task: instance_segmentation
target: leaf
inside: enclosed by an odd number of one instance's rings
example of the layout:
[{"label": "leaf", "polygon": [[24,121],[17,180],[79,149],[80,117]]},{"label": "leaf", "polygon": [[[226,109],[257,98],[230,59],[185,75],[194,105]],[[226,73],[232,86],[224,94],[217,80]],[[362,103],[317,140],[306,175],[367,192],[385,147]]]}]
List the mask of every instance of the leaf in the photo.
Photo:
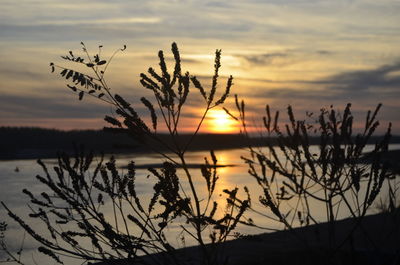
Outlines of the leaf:
[{"label": "leaf", "polygon": [[51,71],[52,74],[55,70],[54,63],[50,63]]},{"label": "leaf", "polygon": [[192,82],[197,89],[199,89],[200,92],[204,99],[207,99],[206,93],[200,82],[197,80],[196,76],[191,76],[190,78]]},{"label": "leaf", "polygon": [[79,72],[75,72],[73,76],[73,82],[74,82],[78,81],[80,77],[80,73]]},{"label": "leaf", "polygon": [[100,98],[104,96],[105,94],[104,93],[100,93],[98,96],[98,98]]},{"label": "leaf", "polygon": [[107,115],[106,115],[104,119],[104,120],[113,125],[122,128],[122,124],[116,119]]},{"label": "leaf", "polygon": [[91,90],[87,93],[91,94],[95,92],[95,90]]},{"label": "leaf", "polygon": [[95,65],[92,63],[87,63],[86,66],[89,67],[93,67]]},{"label": "leaf", "polygon": [[104,204],[103,197],[104,196],[100,193],[99,192],[97,202],[100,204]]},{"label": "leaf", "polygon": [[172,50],[174,57],[175,61],[174,78],[176,78],[180,76],[181,74],[181,61],[179,51],[176,43],[174,42],[172,45]]},{"label": "leaf", "polygon": [[82,73],[79,78],[80,82],[81,87],[82,86],[85,86],[87,81],[87,80]]},{"label": "leaf", "polygon": [[104,60],[102,60],[98,62],[97,65],[102,65],[106,64],[106,61]]},{"label": "leaf", "polygon": [[229,95],[231,86],[233,85],[233,79],[232,75],[231,75],[228,80],[227,83],[226,89],[224,94],[221,97],[215,104],[216,106],[221,104],[225,102],[226,99]]},{"label": "leaf", "polygon": [[79,92],[78,96],[79,94],[79,100],[82,100],[84,93],[82,90],[81,92]]},{"label": "leaf", "polygon": [[159,57],[160,63],[159,63],[161,71],[162,69],[163,76],[169,85],[170,80],[170,76],[167,70],[167,65],[166,67],[165,59],[163,53],[163,51],[159,51],[158,55]]},{"label": "leaf", "polygon": [[69,71],[65,78],[68,79],[73,75],[74,71],[73,70],[69,70]]},{"label": "leaf", "polygon": [[60,74],[60,75],[64,77],[68,70],[69,69],[65,69],[61,71]]},{"label": "leaf", "polygon": [[67,87],[68,87],[75,92],[77,91],[77,88],[75,86],[67,85]]},{"label": "leaf", "polygon": [[75,58],[75,62],[77,62],[81,63],[85,60],[84,59],[80,57],[76,57],[78,58]]},{"label": "leaf", "polygon": [[213,101],[216,90],[218,77],[219,77],[219,69],[221,65],[220,63],[221,51],[222,50],[216,50],[215,57],[215,63],[214,68],[215,72],[213,77],[212,80],[212,87],[208,98],[208,102],[211,103]]},{"label": "leaf", "polygon": [[51,250],[47,248],[40,246],[38,249],[38,251],[44,254],[49,256],[53,259],[58,263],[63,264],[63,263],[55,253]]},{"label": "leaf", "polygon": [[[140,81],[143,86],[148,89],[153,90],[156,94],[156,89],[161,90],[158,84],[156,83],[145,74],[143,73],[141,73],[140,78],[141,76],[141,80]],[[150,69],[148,70],[151,75],[156,78],[158,82],[162,83],[162,78],[158,75],[156,74],[152,68],[148,68]]]},{"label": "leaf", "polygon": [[237,121],[238,121],[238,118],[233,115],[233,114],[229,112],[229,110],[224,107],[223,108],[223,109],[225,112],[227,114],[232,118]]},{"label": "leaf", "polygon": [[142,97],[141,100],[144,105],[148,108],[151,114],[152,123],[154,131],[155,129],[156,131],[157,125],[157,117],[156,115],[155,110],[151,102],[149,101],[144,97]]}]

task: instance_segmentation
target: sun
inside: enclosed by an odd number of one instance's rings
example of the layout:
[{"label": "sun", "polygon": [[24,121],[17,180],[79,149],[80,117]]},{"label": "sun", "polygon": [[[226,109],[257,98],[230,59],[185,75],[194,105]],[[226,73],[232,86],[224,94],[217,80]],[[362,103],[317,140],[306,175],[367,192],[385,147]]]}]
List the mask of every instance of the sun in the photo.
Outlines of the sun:
[{"label": "sun", "polygon": [[236,129],[236,122],[223,110],[222,110],[213,109],[209,111],[207,122],[207,126],[206,126],[208,130],[214,133],[233,133]]}]

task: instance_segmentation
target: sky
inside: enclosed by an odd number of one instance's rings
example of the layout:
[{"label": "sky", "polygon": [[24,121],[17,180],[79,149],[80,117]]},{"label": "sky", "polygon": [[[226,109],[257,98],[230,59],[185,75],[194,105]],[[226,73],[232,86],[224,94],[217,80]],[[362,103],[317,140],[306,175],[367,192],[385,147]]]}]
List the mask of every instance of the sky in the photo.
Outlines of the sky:
[{"label": "sky", "polygon": [[[223,91],[227,77],[233,74],[234,80],[231,95],[236,94],[245,101],[250,119],[258,124],[267,103],[274,110],[284,111],[290,103],[293,107],[297,118],[302,119],[307,111],[317,113],[322,108],[344,109],[347,103],[352,103],[352,111],[358,122],[354,126],[362,126],[367,110],[372,109],[379,103],[384,103],[379,118],[384,129],[391,120],[394,133],[400,131],[400,15],[400,0],[338,0],[334,1],[312,0],[241,0],[219,1],[197,0],[153,1],[119,0],[110,1],[72,0],[67,1],[51,0],[0,0],[0,93],[0,126],[30,126],[63,129],[99,129],[106,125],[103,119],[104,115],[112,115],[113,108],[94,98],[86,97],[80,102],[74,93],[66,87],[67,82],[56,73],[50,73],[49,62],[61,65],[68,65],[60,56],[67,55],[69,50],[81,55],[81,40],[86,44],[90,52],[96,53],[99,45],[103,45],[102,54],[105,59],[125,44],[128,48],[116,56],[107,71],[107,81],[113,92],[122,95],[135,105],[141,115],[147,115],[146,110],[140,103],[140,96],[150,97],[151,93],[141,86],[139,75],[150,67],[158,68],[158,50],[164,50],[170,67],[172,67],[171,42],[177,42],[181,55],[183,69],[199,77],[208,89],[211,83],[215,50],[222,49],[220,90]],[[191,130],[201,114],[202,105],[195,95],[186,107],[181,130]],[[217,131],[211,118],[207,122],[203,132]],[[225,106],[234,111],[232,95]],[[214,112],[214,118],[221,114]]]}]

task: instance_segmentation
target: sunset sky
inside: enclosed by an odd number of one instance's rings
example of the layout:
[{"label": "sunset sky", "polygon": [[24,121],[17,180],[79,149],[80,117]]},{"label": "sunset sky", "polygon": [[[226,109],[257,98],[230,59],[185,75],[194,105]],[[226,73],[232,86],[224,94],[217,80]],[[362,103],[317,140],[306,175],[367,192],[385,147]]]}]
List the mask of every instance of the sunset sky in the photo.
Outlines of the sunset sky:
[{"label": "sunset sky", "polygon": [[[63,129],[98,129],[104,126],[103,116],[113,112],[110,107],[94,99],[86,98],[82,102],[65,86],[66,82],[58,75],[50,73],[49,62],[64,64],[59,55],[66,55],[70,49],[77,54],[81,51],[80,41],[85,42],[89,49],[96,53],[98,45],[104,45],[103,54],[105,58],[126,44],[128,49],[116,57],[107,73],[108,81],[114,92],[123,95],[137,106],[140,113],[146,113],[139,100],[142,95],[149,95],[149,91],[142,88],[139,81],[139,74],[151,66],[158,67],[157,53],[161,48],[171,59],[170,44],[175,41],[180,49],[184,70],[201,77],[210,86],[215,49],[222,49],[221,91],[228,75],[234,75],[232,94],[237,94],[246,100],[249,114],[262,115],[265,104],[269,104],[273,109],[284,110],[288,104],[292,104],[299,118],[303,117],[306,111],[318,112],[319,108],[332,106],[343,109],[347,103],[352,102],[354,115],[363,123],[366,110],[375,108],[378,103],[383,103],[380,119],[384,125],[392,120],[395,134],[400,132],[400,0],[337,0],[333,1],[311,0],[247,0],[215,1],[199,0],[151,1],[105,0],[101,1],[75,0],[64,1],[54,0],[0,0],[1,5],[0,12],[0,126],[34,126]],[[185,129],[189,129],[200,114],[198,101],[192,100],[185,113]],[[231,109],[233,96],[226,105]]]}]

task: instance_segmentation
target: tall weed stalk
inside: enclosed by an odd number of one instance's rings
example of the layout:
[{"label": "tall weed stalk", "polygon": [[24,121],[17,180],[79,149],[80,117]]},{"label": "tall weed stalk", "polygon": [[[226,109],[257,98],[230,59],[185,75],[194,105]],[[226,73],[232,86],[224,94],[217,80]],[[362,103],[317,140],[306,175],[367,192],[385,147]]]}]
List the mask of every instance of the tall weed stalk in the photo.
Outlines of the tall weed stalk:
[{"label": "tall weed stalk", "polygon": [[[86,96],[92,96],[113,106],[115,110],[115,116],[106,116],[105,120],[112,126],[104,129],[112,132],[128,134],[161,155],[165,162],[160,170],[148,168],[149,180],[154,181],[152,196],[147,203],[137,193],[135,162],[129,163],[127,172],[123,173],[118,170],[113,156],[106,163],[103,157],[98,160],[91,154],[78,151],[75,157],[70,157],[65,154],[59,156],[57,165],[51,172],[42,161],[38,161],[44,172],[44,176],[37,176],[38,180],[50,189],[50,193],[33,194],[26,188],[23,192],[30,198],[31,218],[41,220],[47,228],[47,235],[30,226],[26,220],[17,215],[2,202],[10,217],[20,224],[23,229],[42,245],[38,250],[62,264],[62,256],[78,258],[88,262],[99,261],[108,262],[121,259],[134,262],[140,260],[142,255],[159,253],[164,258],[148,257],[155,264],[164,262],[166,257],[171,264],[182,264],[186,262],[175,255],[174,247],[169,241],[165,232],[173,222],[179,223],[183,220],[181,227],[183,235],[193,238],[200,247],[201,252],[198,258],[201,264],[220,264],[222,260],[216,248],[232,234],[244,213],[249,207],[250,198],[242,199],[238,198],[238,188],[223,191],[226,195],[226,205],[220,205],[213,195],[218,184],[217,157],[212,150],[200,169],[189,169],[186,153],[199,131],[209,111],[223,104],[230,93],[233,77],[229,77],[222,93],[217,93],[221,54],[221,50],[216,50],[214,69],[211,88],[207,90],[196,76],[182,71],[180,54],[176,43],[171,44],[174,63],[172,70],[168,69],[163,51],[159,51],[159,70],[150,67],[147,72],[140,75],[142,87],[152,92],[153,97],[139,99],[148,110],[149,119],[143,118],[130,103],[118,94],[113,94],[105,78],[107,68],[114,55],[127,47],[117,50],[107,62],[101,56],[101,45],[98,53],[92,56],[82,42],[83,56],[76,56],[71,50],[63,59],[87,69],[88,73],[50,63],[51,71],[59,74],[69,82],[67,86],[82,100]],[[193,92],[192,85],[204,102],[202,114],[189,140],[183,143],[179,139],[181,117],[188,98]],[[166,142],[160,137],[158,130],[161,126],[167,130],[171,141]],[[195,184],[193,170],[200,170],[204,185]],[[184,178],[189,184],[189,188],[185,188],[181,183]],[[205,190],[207,191],[205,197],[199,195]],[[111,208],[112,214],[106,212]]]},{"label": "tall weed stalk", "polygon": [[[329,223],[329,248],[334,251],[346,242],[336,239],[336,222],[339,218],[350,217],[357,221],[351,233],[346,237],[345,241],[350,240],[351,236],[378,196],[385,180],[391,180],[394,176],[393,172],[389,170],[389,163],[382,157],[387,153],[391,134],[391,123],[388,127],[383,137],[375,142],[372,151],[366,151],[366,146],[371,143],[371,138],[379,125],[377,117],[381,104],[372,112],[368,111],[363,131],[355,134],[353,128],[353,117],[349,103],[341,113],[332,108],[322,110],[315,119],[311,113],[305,120],[297,119],[290,105],[287,109],[288,124],[280,122],[279,112],[272,113],[270,106],[266,105],[263,121],[266,138],[265,143],[267,148],[259,148],[249,145],[249,156],[243,158],[248,167],[248,172],[256,181],[262,192],[259,201],[267,210],[263,215],[281,223],[290,230],[298,226],[306,226],[313,224]],[[242,132],[250,138],[246,117],[245,103],[236,97],[236,104],[238,116],[233,117],[241,122]],[[324,209],[324,215],[320,216],[321,209]],[[311,143],[316,140],[316,144]]]}]

